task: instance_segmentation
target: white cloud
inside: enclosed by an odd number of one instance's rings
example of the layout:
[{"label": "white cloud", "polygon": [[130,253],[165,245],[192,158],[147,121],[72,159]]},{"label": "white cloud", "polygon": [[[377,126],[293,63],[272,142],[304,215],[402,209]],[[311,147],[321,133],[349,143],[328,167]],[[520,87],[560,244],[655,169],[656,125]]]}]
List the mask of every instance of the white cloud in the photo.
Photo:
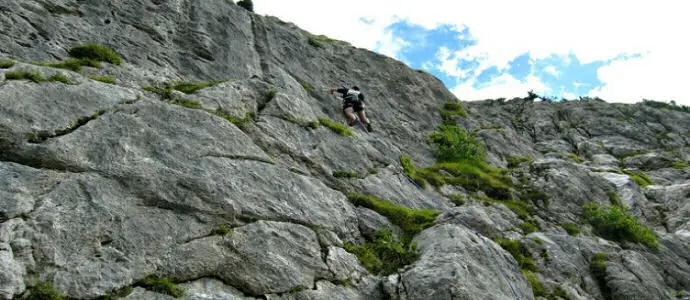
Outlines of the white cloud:
[{"label": "white cloud", "polygon": [[445,47],[441,47],[437,53],[436,58],[441,62],[437,67],[438,70],[444,73],[449,76],[461,78],[465,78],[470,70],[463,70],[460,68],[459,61],[460,58],[454,56],[449,49]]},{"label": "white cloud", "polygon": [[555,66],[550,65],[545,68],[544,67],[544,72],[546,72],[553,75],[557,77],[559,74],[559,73]]},{"label": "white cloud", "polygon": [[563,92],[561,97],[562,97],[569,100],[573,100],[578,98],[578,96],[573,93],[567,92],[564,93]]},{"label": "white cloud", "polygon": [[575,87],[579,87],[583,85],[582,83],[575,81],[574,83],[573,81],[573,86]]},{"label": "white cloud", "polygon": [[[534,60],[556,56],[568,61],[571,54],[582,63],[613,59],[621,55],[642,54],[643,58],[624,61],[601,69],[598,76],[607,84],[591,93],[620,99],[659,98],[671,96],[677,99],[687,99],[690,91],[681,92],[676,70],[687,65],[688,59],[685,35],[690,25],[685,0],[606,0],[581,0],[576,3],[548,0],[490,0],[482,1],[460,0],[429,0],[422,2],[415,0],[351,0],[344,4],[339,1],[315,0],[291,0],[287,6],[284,0],[260,0],[254,4],[256,13],[274,15],[291,22],[313,33],[347,41],[358,47],[375,49],[379,46],[393,56],[398,55],[403,43],[388,36],[387,26],[401,20],[431,29],[443,24],[449,24],[458,28],[468,28],[467,35],[477,43],[445,57],[449,60],[443,68],[447,71],[474,76],[493,66],[505,70],[513,59],[527,52]],[[469,74],[449,64],[461,63],[460,59],[477,60],[480,66]],[[563,19],[567,16],[580,16],[585,18],[576,22]],[[668,51],[668,49],[683,49],[683,51]],[[621,70],[636,72],[632,74]]]},{"label": "white cloud", "polygon": [[515,78],[509,74],[505,73],[500,76],[495,78],[488,82],[482,83],[476,89],[477,81],[473,78],[451,89],[452,92],[460,99],[465,101],[470,100],[479,100],[501,98],[511,98],[519,96],[526,96],[529,90],[541,95],[550,90],[539,78],[531,75],[523,82]]},{"label": "white cloud", "polygon": [[375,50],[382,54],[401,60],[403,60],[403,58],[400,54],[401,49],[410,43],[399,37],[395,37],[391,32],[387,32],[382,36],[382,40],[377,43]]}]

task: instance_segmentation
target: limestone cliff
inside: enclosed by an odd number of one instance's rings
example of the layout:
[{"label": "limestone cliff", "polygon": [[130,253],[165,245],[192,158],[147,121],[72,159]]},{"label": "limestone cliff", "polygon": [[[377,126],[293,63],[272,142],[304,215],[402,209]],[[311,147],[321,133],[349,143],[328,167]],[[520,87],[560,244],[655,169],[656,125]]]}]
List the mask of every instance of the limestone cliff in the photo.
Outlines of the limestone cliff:
[{"label": "limestone cliff", "polygon": [[[384,56],[321,36],[315,36],[277,18],[258,16],[226,0],[132,0],[128,1],[34,0],[0,0],[0,299],[34,297],[45,289],[74,299],[94,299],[105,296],[132,299],[168,299],[176,295],[189,299],[486,299],[665,299],[690,297],[690,123],[689,113],[644,105],[610,104],[592,99],[565,103],[552,103],[531,98],[459,103],[437,78]],[[430,209],[440,212],[431,225],[409,237],[419,258],[389,274],[372,271],[354,254],[351,247],[375,240],[382,228],[392,228],[394,239],[406,240],[405,229],[386,213],[353,200],[353,195],[369,195],[413,210]],[[465,173],[455,165],[439,165],[429,138],[443,124],[456,124],[484,143],[488,173]],[[655,245],[611,237],[587,211],[587,203],[597,203],[602,211],[611,204],[655,234]],[[356,126],[343,135],[330,122],[343,124],[339,100],[327,92],[330,87],[358,84],[367,96],[366,108],[375,128],[371,134]],[[80,60],[75,46],[101,44],[115,51],[119,59]],[[173,291],[146,284],[153,276],[174,281]],[[399,163],[408,156],[417,168]]]}]

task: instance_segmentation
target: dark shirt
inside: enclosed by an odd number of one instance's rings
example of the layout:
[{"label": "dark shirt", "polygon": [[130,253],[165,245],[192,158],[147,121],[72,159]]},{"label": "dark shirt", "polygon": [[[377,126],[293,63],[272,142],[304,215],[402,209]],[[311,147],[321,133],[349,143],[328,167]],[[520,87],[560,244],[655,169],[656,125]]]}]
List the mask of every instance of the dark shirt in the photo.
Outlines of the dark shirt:
[{"label": "dark shirt", "polygon": [[336,90],[338,93],[342,94],[343,99],[347,102],[349,101],[351,102],[364,101],[364,94],[359,91],[351,89],[344,88],[340,88]]}]

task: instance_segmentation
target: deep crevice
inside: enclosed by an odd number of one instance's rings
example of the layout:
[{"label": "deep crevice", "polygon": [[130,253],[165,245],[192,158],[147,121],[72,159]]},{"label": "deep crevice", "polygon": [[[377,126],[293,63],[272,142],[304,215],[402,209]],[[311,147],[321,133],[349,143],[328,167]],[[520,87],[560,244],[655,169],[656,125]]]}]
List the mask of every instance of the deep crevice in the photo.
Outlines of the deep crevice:
[{"label": "deep crevice", "polygon": [[90,116],[85,116],[80,118],[75,121],[75,124],[62,129],[58,129],[52,134],[47,131],[40,131],[33,133],[28,134],[28,142],[34,144],[39,144],[44,142],[49,139],[55,138],[66,135],[75,131],[81,127],[87,124],[91,121],[96,119],[100,116],[106,112],[103,110],[99,110],[97,113]]},{"label": "deep crevice", "polygon": [[225,158],[233,160],[244,160],[255,161],[269,164],[273,164],[275,163],[271,161],[257,156],[255,156],[233,155],[211,153],[201,156],[204,157],[208,157]]}]

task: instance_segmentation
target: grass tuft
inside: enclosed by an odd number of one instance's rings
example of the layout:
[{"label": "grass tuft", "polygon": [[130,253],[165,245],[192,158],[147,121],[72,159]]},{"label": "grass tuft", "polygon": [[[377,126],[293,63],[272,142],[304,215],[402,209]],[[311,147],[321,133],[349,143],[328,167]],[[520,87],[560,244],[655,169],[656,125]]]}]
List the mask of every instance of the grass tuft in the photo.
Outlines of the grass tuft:
[{"label": "grass tuft", "polygon": [[643,172],[642,171],[636,172],[634,172],[630,170],[623,170],[623,173],[626,174],[631,177],[631,179],[637,183],[641,188],[644,188],[648,186],[653,184],[652,180]]},{"label": "grass tuft", "polygon": [[35,285],[29,289],[31,294],[25,299],[32,300],[62,300],[66,298],[61,295],[59,291],[54,288],[51,284],[44,282],[40,282]]},{"label": "grass tuft", "polygon": [[89,60],[106,62],[110,63],[114,65],[121,65],[121,59],[119,55],[115,52],[109,48],[105,46],[96,44],[86,44],[74,47],[69,51],[70,56],[80,59],[84,59]]},{"label": "grass tuft", "polygon": [[232,231],[232,229],[226,225],[219,225],[218,227],[212,230],[211,234],[214,235],[226,235]]},{"label": "grass tuft", "polygon": [[619,207],[613,205],[603,209],[593,202],[588,204],[583,205],[585,220],[593,226],[598,234],[607,239],[620,242],[627,241],[638,243],[654,248],[658,248],[659,244],[656,239],[656,234],[649,228],[638,223],[634,216],[631,215]]},{"label": "grass tuft", "polygon": [[114,85],[116,84],[116,79],[111,76],[103,75],[105,76],[90,76],[89,78],[92,80]]},{"label": "grass tuft", "polygon": [[569,235],[573,236],[577,236],[580,232],[580,228],[578,225],[574,224],[565,223],[563,224],[559,224],[559,226],[560,226],[567,231]]},{"label": "grass tuft", "polygon": [[174,83],[171,87],[172,89],[177,90],[184,93],[189,94],[193,93],[201,89],[213,86],[217,84],[229,81],[231,79],[223,79],[219,80],[214,80],[206,82],[180,82]]},{"label": "grass tuft", "polygon": [[251,122],[253,114],[248,112],[246,113],[244,117],[240,118],[230,115],[219,109],[215,110],[217,111],[209,111],[209,112],[227,120],[235,125],[242,130],[245,130]]},{"label": "grass tuft", "polygon": [[526,248],[520,244],[518,240],[513,240],[498,238],[497,242],[500,246],[511,254],[519,265],[521,269],[533,272],[538,272],[537,268],[529,254]]},{"label": "grass tuft", "polygon": [[71,80],[64,74],[62,73],[57,73],[49,77],[47,81],[54,82],[60,82],[66,84],[72,84]]},{"label": "grass tuft", "polygon": [[184,290],[176,286],[171,280],[167,278],[162,278],[154,275],[150,275],[135,283],[135,285],[156,292],[169,295],[178,298],[184,296]]},{"label": "grass tuft", "polygon": [[29,80],[38,83],[46,81],[46,79],[42,77],[39,73],[31,71],[14,71],[12,72],[7,72],[5,75],[6,80]]},{"label": "grass tuft", "polygon": [[8,69],[14,66],[15,64],[15,62],[14,61],[4,60],[0,60],[0,69]]},{"label": "grass tuft", "polygon": [[193,109],[201,109],[203,108],[200,102],[194,100],[186,99],[177,99],[179,100],[174,100],[169,103],[173,104],[178,105],[188,108]]},{"label": "grass tuft", "polygon": [[327,127],[333,131],[343,136],[350,136],[353,134],[351,129],[347,126],[343,124],[337,123],[325,118],[317,117],[319,118],[317,118],[320,124]]},{"label": "grass tuft", "polygon": [[337,178],[363,178],[358,173],[349,171],[341,170],[336,170],[338,171],[334,171],[332,175]]},{"label": "grass tuft", "polygon": [[346,251],[355,254],[362,263],[363,266],[373,274],[385,276],[396,273],[400,268],[413,263],[420,257],[416,244],[411,244],[404,242],[393,240],[391,228],[385,228],[376,232],[374,240],[359,246],[349,243],[345,243],[344,247]]},{"label": "grass tuft", "polygon": [[456,115],[461,116],[464,118],[467,118],[467,114],[465,111],[464,107],[460,102],[456,101],[446,101],[443,106],[441,110],[441,114],[445,121],[446,120],[451,118],[451,117]]}]

